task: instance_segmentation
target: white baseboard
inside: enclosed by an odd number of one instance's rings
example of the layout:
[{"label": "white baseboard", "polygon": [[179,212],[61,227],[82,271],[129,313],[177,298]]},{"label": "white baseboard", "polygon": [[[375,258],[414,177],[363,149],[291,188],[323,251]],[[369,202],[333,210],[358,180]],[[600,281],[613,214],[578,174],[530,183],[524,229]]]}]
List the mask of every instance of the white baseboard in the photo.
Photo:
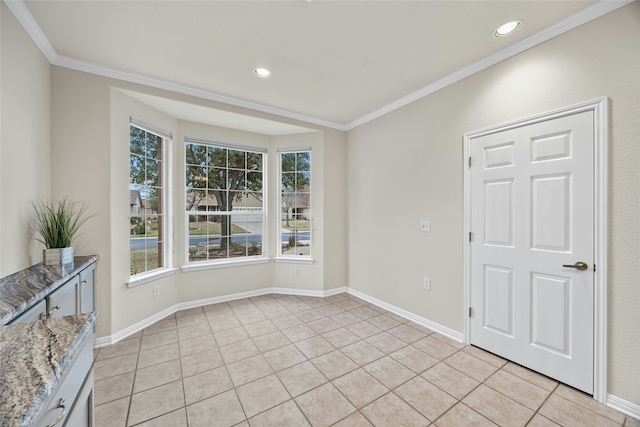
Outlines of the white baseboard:
[{"label": "white baseboard", "polygon": [[615,410],[625,414],[635,419],[640,420],[640,406],[633,403],[627,401],[616,396],[608,395],[606,402],[607,406]]},{"label": "white baseboard", "polygon": [[375,298],[356,290],[349,288],[348,293],[375,305],[385,309],[395,314],[428,328],[436,332],[462,343],[464,341],[464,337],[463,333],[451,329],[405,310],[397,307]]},{"label": "white baseboard", "polygon": [[96,338],[95,344],[95,348],[111,345],[140,331],[158,321],[178,311],[224,302],[269,294],[280,294],[306,296],[323,297],[334,295],[348,291],[348,287],[340,287],[324,291],[304,290],[288,288],[272,287],[258,290],[238,293],[222,296],[190,301],[176,304],[161,311],[126,328],[112,335]]}]

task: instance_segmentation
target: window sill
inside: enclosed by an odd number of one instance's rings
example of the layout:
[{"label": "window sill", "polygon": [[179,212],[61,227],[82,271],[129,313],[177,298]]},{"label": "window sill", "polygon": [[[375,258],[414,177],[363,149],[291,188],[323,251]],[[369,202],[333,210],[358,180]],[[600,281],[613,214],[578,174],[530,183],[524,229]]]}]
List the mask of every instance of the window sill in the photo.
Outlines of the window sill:
[{"label": "window sill", "polygon": [[167,268],[147,273],[143,273],[132,278],[126,283],[128,288],[132,288],[153,281],[166,277],[171,276],[176,274],[177,270],[176,268]]},{"label": "window sill", "polygon": [[181,267],[181,271],[184,272],[198,271],[205,270],[223,268],[236,267],[253,265],[266,264],[271,262],[271,258],[261,257],[260,258],[256,258],[237,260],[222,261],[212,262],[192,263]]},{"label": "window sill", "polygon": [[314,264],[314,259],[309,257],[290,257],[282,256],[274,259],[275,264],[276,263],[280,263],[301,264],[306,264],[310,265]]}]

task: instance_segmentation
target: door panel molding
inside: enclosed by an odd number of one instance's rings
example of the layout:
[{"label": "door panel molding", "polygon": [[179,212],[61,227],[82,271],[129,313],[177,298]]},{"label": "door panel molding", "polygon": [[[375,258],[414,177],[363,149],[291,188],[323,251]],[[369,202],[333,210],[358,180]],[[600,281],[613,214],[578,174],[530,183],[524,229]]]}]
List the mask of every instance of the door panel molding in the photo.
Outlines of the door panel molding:
[{"label": "door panel molding", "polygon": [[[475,138],[588,111],[593,113],[594,135],[594,228],[593,232],[594,240],[594,358],[594,399],[602,403],[607,402],[607,258],[608,154],[608,98],[604,97],[507,123],[463,134],[464,200],[464,227],[463,238],[464,270],[463,303],[462,312],[464,316],[463,331],[465,342],[470,344],[470,318],[468,314],[470,305],[471,285],[471,270],[470,243],[467,237],[472,232],[471,227],[471,186],[470,165],[471,141]],[[539,152],[533,153],[542,159],[568,155],[569,148],[559,149],[564,145],[555,143],[561,142],[560,135],[549,135],[550,139],[539,144]],[[488,164],[504,166],[508,161],[507,149],[503,151]],[[485,163],[488,159],[474,159]]]}]

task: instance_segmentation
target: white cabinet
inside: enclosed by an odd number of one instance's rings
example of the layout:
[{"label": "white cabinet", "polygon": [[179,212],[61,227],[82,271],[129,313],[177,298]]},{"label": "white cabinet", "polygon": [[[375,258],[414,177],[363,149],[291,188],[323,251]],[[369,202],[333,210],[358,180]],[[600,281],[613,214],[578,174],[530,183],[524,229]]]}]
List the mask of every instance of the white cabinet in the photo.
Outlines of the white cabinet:
[{"label": "white cabinet", "polygon": [[93,373],[91,369],[93,361],[93,351],[94,337],[90,333],[82,346],[76,359],[66,372],[45,404],[44,408],[35,425],[39,427],[45,427],[54,426],[58,427],[67,426],[80,427],[93,426]]},{"label": "white cabinet", "polygon": [[66,426],[73,427],[90,427],[94,425],[94,386],[93,388],[94,380],[93,370],[91,370],[85,381],[73,407],[66,421]]}]

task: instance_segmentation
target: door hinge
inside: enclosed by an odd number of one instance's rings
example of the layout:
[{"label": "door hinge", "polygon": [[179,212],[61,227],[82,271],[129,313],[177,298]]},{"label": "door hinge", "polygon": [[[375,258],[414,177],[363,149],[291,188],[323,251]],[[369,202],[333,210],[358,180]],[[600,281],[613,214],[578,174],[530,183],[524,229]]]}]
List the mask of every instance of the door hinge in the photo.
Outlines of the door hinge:
[{"label": "door hinge", "polygon": [[468,317],[472,317],[472,309],[470,306],[468,309]]},{"label": "door hinge", "polygon": [[470,168],[472,165],[472,157],[470,157],[472,156],[468,157],[468,167]]},{"label": "door hinge", "polygon": [[468,239],[469,242],[472,242],[472,232],[469,232]]}]

